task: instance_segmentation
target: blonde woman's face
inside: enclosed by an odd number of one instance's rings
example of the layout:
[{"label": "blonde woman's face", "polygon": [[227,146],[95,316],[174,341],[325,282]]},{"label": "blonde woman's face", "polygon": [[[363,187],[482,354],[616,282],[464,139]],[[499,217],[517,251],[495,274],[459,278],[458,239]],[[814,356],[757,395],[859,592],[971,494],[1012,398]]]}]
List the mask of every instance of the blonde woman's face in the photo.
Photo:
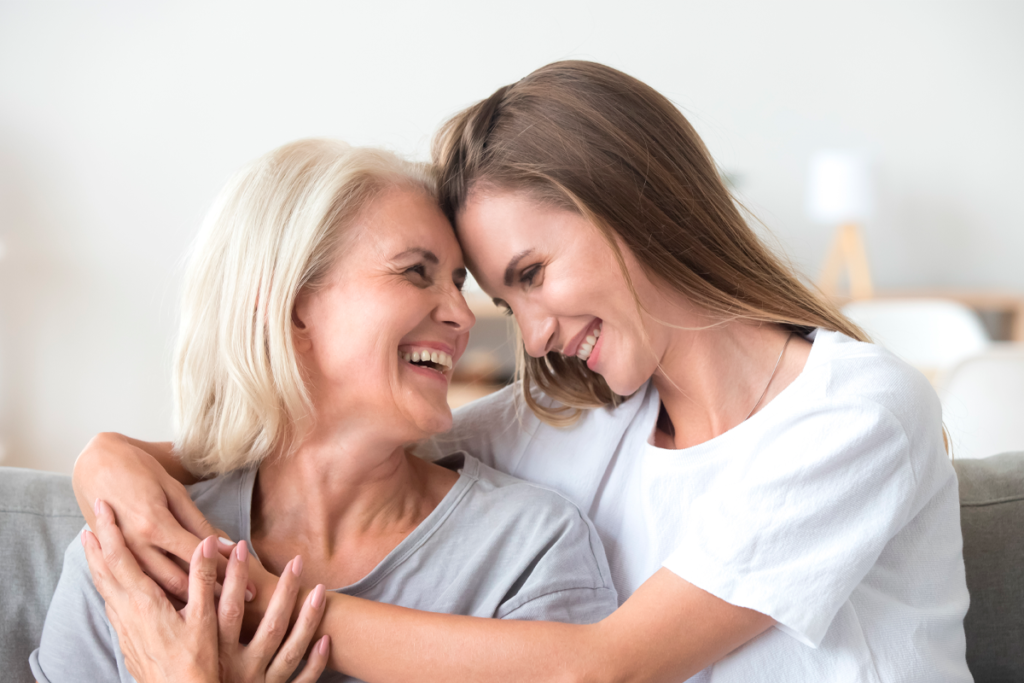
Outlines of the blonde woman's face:
[{"label": "blonde woman's face", "polygon": [[[538,358],[552,351],[579,358],[593,371],[602,375],[612,390],[621,395],[630,395],[653,375],[670,339],[665,326],[640,313],[612,248],[595,227],[578,214],[540,203],[521,193],[473,191],[457,221],[459,235],[470,267],[479,283],[497,304],[512,312],[521,331],[527,353]],[[632,284],[645,308],[655,315],[666,308],[665,296],[650,281],[625,247],[620,247]]]},{"label": "blonde woman's face", "polygon": [[452,367],[465,349],[475,319],[460,291],[466,275],[461,251],[450,225],[431,197],[416,189],[393,188],[368,206],[343,239],[341,252],[322,286],[298,299],[293,327],[297,346],[315,407],[318,429],[325,425],[348,426],[381,433],[403,443],[448,430],[452,421],[446,397]]}]

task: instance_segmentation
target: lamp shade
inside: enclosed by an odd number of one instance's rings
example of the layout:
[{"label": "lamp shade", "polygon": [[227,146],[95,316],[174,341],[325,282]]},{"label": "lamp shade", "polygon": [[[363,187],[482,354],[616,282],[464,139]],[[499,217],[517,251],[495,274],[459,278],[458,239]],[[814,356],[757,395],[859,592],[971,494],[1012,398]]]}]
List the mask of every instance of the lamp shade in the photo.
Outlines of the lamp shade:
[{"label": "lamp shade", "polygon": [[835,151],[823,151],[815,154],[811,159],[808,189],[808,215],[815,221],[831,224],[862,221],[868,217],[872,208],[872,202],[868,162],[864,156],[853,152]]}]

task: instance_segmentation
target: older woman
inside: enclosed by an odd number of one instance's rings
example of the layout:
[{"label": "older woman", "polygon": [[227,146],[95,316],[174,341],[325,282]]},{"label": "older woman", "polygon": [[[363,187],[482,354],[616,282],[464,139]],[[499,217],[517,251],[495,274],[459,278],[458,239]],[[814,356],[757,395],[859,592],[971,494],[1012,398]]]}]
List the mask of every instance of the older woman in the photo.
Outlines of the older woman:
[{"label": "older woman", "polygon": [[[432,464],[410,454],[410,445],[450,428],[452,417],[445,398],[452,367],[464,350],[474,318],[460,292],[466,273],[454,232],[439,207],[433,180],[424,167],[407,164],[388,153],[312,139],[284,146],[245,168],[223,191],[199,237],[186,277],[175,376],[180,435],[175,444],[182,466],[207,479],[189,490],[198,508],[229,537],[240,539],[234,562],[243,560],[248,547],[273,574],[300,578],[304,586],[325,585],[347,594],[422,610],[499,618],[598,621],[616,608],[616,596],[597,533],[578,508],[557,494],[497,472],[460,451]],[[64,570],[31,666],[39,681],[132,681],[100,596],[91,582],[83,546],[74,542],[66,554]],[[114,516],[103,501],[97,504],[101,525]],[[322,586],[305,602],[322,610]]]}]

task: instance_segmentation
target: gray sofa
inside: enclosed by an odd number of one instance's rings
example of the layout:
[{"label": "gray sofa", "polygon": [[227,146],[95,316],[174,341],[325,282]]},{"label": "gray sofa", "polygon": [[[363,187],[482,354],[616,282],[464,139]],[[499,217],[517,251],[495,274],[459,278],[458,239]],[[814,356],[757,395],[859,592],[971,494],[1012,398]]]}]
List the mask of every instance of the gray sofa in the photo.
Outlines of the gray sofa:
[{"label": "gray sofa", "polygon": [[[978,683],[1024,682],[1024,453],[1009,453],[982,460],[967,460],[955,462],[960,482],[961,512],[967,580],[972,599],[965,621],[968,663]],[[69,477],[21,469],[0,467],[0,678],[13,683],[34,681],[26,660],[38,641],[47,608],[59,576],[64,549],[77,535],[84,523],[75,503]]]}]

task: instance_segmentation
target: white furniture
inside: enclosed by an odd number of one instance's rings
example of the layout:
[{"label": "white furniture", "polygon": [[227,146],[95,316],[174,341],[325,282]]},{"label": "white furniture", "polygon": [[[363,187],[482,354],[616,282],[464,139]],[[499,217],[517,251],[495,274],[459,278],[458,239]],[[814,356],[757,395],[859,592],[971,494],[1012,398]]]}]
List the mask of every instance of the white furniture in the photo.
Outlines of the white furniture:
[{"label": "white furniture", "polygon": [[964,304],[949,300],[916,298],[900,299],[884,299],[855,300],[843,306],[843,313],[864,330],[874,342],[880,344],[923,372],[930,379],[965,358],[984,351],[992,342],[978,315]]},{"label": "white furniture", "polygon": [[943,408],[943,420],[950,434],[955,458],[980,458],[1013,448],[1024,449],[1024,344],[1000,344],[991,347],[981,353],[962,360],[940,375],[936,382]]}]

